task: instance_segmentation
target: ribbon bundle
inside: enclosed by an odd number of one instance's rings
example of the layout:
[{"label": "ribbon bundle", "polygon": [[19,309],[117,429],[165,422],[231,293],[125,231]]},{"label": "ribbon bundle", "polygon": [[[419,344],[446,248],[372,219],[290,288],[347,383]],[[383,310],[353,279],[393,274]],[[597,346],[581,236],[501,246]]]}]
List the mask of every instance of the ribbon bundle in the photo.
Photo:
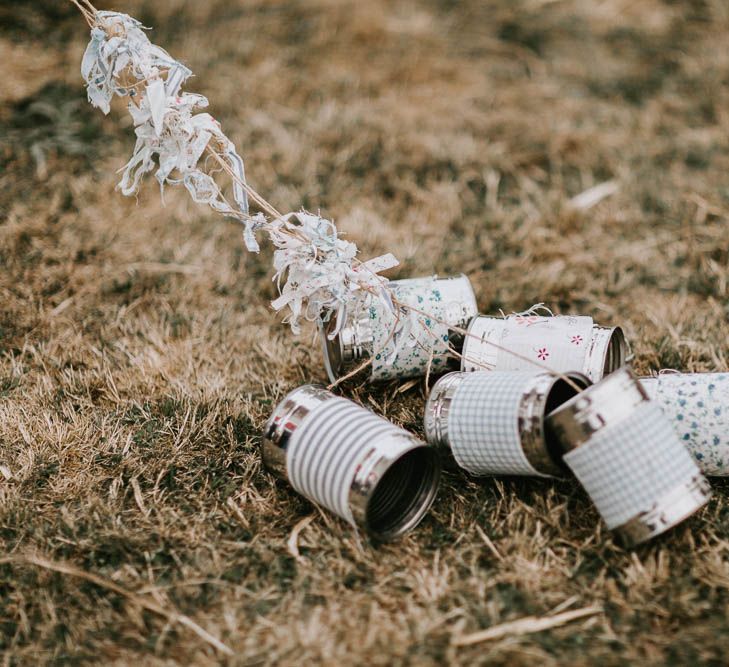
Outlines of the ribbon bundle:
[{"label": "ribbon bundle", "polygon": [[[201,111],[209,105],[205,96],[183,92],[181,87],[193,72],[162,49],[151,43],[139,21],[123,13],[96,10],[93,14],[85,12],[92,24],[91,39],[83,58],[81,69],[90,103],[108,115],[113,97],[129,98],[128,108],[134,124],[137,139],[133,155],[125,167],[118,187],[124,195],[135,195],[142,178],[153,170],[163,194],[165,185],[183,185],[196,203],[208,205],[215,211],[243,223],[245,247],[251,252],[259,252],[257,233],[264,232],[276,249],[274,255],[275,277],[282,295],[271,304],[276,311],[288,309],[286,320],[294,332],[298,333],[300,319],[322,323],[336,317],[332,335],[338,331],[351,304],[364,298],[381,300],[387,308],[394,310],[384,279],[377,274],[399,264],[391,253],[362,263],[357,258],[357,245],[340,238],[334,222],[307,212],[280,214],[247,184],[243,162],[234,145],[211,115]],[[211,160],[213,168],[224,170],[232,180],[232,204],[207,167]],[[267,213],[250,214],[249,199]]]}]

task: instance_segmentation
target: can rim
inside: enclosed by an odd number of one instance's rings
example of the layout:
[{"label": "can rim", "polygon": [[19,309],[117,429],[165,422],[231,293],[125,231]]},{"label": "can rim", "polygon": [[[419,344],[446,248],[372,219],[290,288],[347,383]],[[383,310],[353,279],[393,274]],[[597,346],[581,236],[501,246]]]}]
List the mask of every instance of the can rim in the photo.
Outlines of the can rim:
[{"label": "can rim", "polygon": [[[437,451],[413,435],[393,425],[393,431],[384,436],[396,446],[400,445],[395,454],[391,456],[381,451],[376,459],[361,461],[350,487],[348,503],[354,522],[363,528],[369,536],[379,541],[389,541],[399,538],[419,524],[432,505],[438,491],[441,471],[440,458]],[[408,458],[412,459],[414,452],[422,465],[422,475],[417,475],[417,469],[410,468],[407,479],[393,478],[393,474],[400,472],[398,468]],[[384,520],[376,514],[384,511],[392,513],[382,526],[374,522]],[[408,488],[406,484],[414,481],[418,487],[407,498]],[[406,504],[398,507],[396,503],[404,500]],[[393,496],[392,490],[399,490],[399,494]]]},{"label": "can rim", "polygon": [[577,384],[584,391],[591,386],[592,382],[588,376],[580,372],[573,371],[559,375],[548,372],[540,372],[531,377],[523,389],[518,412],[518,426],[522,449],[528,461],[536,471],[545,475],[564,478],[568,470],[558,451],[558,439],[546,422],[547,411],[556,389],[563,384],[574,393],[571,397],[559,403],[557,408],[580,395],[565,381],[565,377]]},{"label": "can rim", "polygon": [[336,397],[324,387],[316,384],[308,384],[300,386],[289,392],[281,399],[272,412],[264,427],[261,448],[261,454],[264,465],[280,477],[287,479],[288,475],[286,457],[288,446],[292,435],[311,411],[320,404]]},{"label": "can rim", "polygon": [[711,489],[707,480],[699,473],[690,479],[678,485],[662,495],[652,506],[621,525],[613,529],[613,532],[626,547],[635,546],[663,533],[679,524],[697,511],[708,502],[711,496]]},{"label": "can rim", "polygon": [[[474,370],[492,370],[496,368],[498,352],[498,347],[488,339],[483,336],[479,337],[471,332],[480,319],[490,320],[498,324],[502,329],[507,318],[499,318],[480,314],[476,314],[469,322],[464,339],[461,352],[461,357],[460,370],[463,372],[473,372]],[[466,368],[468,361],[468,349],[469,341],[474,344],[477,342],[487,345],[487,351],[487,360],[483,362],[481,369],[476,368],[470,369]]]},{"label": "can rim", "polygon": [[331,320],[327,325],[319,324],[319,330],[322,343],[322,351],[325,369],[327,375],[331,383],[336,382],[343,368],[343,357],[342,342],[338,333],[333,339],[329,339],[329,334],[332,328],[335,324],[335,320]]},{"label": "can rim", "polygon": [[604,377],[624,366],[628,360],[630,350],[624,332],[620,326],[609,327],[593,324],[593,334],[590,346],[585,356],[583,372],[594,382],[598,382]]},{"label": "can rim", "polygon": [[453,371],[443,376],[433,385],[425,405],[423,420],[423,426],[426,441],[431,445],[450,451],[448,444],[448,414],[453,397],[459,385],[468,376],[462,371]]},{"label": "can rim", "polygon": [[625,365],[589,387],[547,415],[545,420],[549,427],[553,429],[563,448],[563,453],[575,449],[588,442],[597,432],[611,424],[617,423],[628,417],[634,408],[641,403],[650,399],[629,365]]}]

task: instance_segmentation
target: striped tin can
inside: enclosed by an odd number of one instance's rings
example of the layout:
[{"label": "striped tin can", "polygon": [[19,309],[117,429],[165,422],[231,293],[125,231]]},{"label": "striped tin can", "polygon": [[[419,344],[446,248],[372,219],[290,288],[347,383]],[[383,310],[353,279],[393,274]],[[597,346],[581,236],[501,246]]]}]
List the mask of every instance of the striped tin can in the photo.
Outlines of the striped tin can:
[{"label": "striped tin can", "polygon": [[[399,340],[400,335],[396,333],[398,322],[394,314],[370,295],[364,295],[360,303],[351,310],[344,325],[336,335],[331,335],[335,322],[322,332],[324,363],[329,379],[333,382],[369,359],[371,363],[368,367],[371,381],[376,381],[424,376],[429,366],[433,374],[445,373],[452,358],[449,347],[453,345],[460,349],[459,333],[450,327],[464,330],[477,311],[476,299],[469,279],[462,274],[448,278],[429,277],[392,281],[388,284],[395,298],[401,303],[433,316],[433,319],[414,313],[418,323],[410,329],[405,340]],[[401,307],[401,322],[409,316],[406,309]]]},{"label": "striped tin can", "polygon": [[641,378],[641,385],[646,392],[660,407],[673,426],[679,438],[689,451],[704,474],[714,476],[729,476],[729,373],[685,373],[664,372],[655,377]]},{"label": "striped tin can", "polygon": [[519,372],[482,371],[473,373],[461,372],[450,373],[439,379],[432,389],[425,408],[424,427],[426,438],[430,444],[450,451],[457,464],[475,476],[497,475],[565,476],[565,470],[560,464],[561,454],[558,443],[544,427],[544,416],[591,384],[587,377],[578,373],[568,373],[563,378],[546,372],[531,373]]},{"label": "striped tin can", "polygon": [[503,317],[477,316],[471,322],[462,347],[461,370],[468,371],[489,369],[503,371],[535,371],[538,365],[547,366],[556,372],[581,371],[594,382],[625,364],[629,355],[629,348],[621,327],[605,327],[595,324],[589,316],[544,316],[519,314]]},{"label": "striped tin can", "polygon": [[262,449],[263,463],[273,472],[290,483],[295,490],[313,502],[329,510],[351,524],[362,528],[374,539],[384,541],[400,537],[418,524],[431,506],[437,491],[440,475],[440,460],[436,451],[411,434],[350,400],[338,397],[319,386],[305,385],[289,393],[279,404],[266,424]]},{"label": "striped tin can", "polygon": [[563,461],[572,471],[590,496],[606,524],[628,546],[644,542],[676,525],[694,513],[709,500],[710,490],[707,482],[657,404],[650,400],[640,383],[628,367],[623,367],[568,401],[548,415],[546,423],[559,440],[564,452]]}]

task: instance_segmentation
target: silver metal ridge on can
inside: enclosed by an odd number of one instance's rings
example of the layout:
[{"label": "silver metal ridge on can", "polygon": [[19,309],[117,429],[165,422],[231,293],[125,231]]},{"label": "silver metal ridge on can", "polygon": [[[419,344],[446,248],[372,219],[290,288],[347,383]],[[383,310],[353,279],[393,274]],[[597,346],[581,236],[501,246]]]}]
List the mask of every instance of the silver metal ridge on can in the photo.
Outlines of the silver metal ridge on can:
[{"label": "silver metal ridge on can", "polygon": [[390,540],[405,534],[421,521],[435,498],[440,476],[440,460],[437,452],[416,437],[350,400],[338,397],[319,386],[305,385],[289,393],[279,404],[266,424],[262,452],[263,463],[278,476],[289,481],[294,489],[313,502],[326,508],[350,523],[362,528],[376,540]]},{"label": "silver metal ridge on can", "polygon": [[[361,303],[348,314],[345,324],[334,338],[329,337],[336,323],[332,321],[322,333],[324,363],[329,379],[333,382],[368,359],[373,361],[368,368],[371,380],[375,381],[424,375],[429,364],[432,372],[438,374],[446,371],[451,357],[449,346],[454,345],[460,350],[459,334],[449,327],[465,329],[478,310],[472,286],[467,276],[461,274],[450,278],[431,277],[391,281],[389,287],[400,302],[432,315],[433,320],[418,315],[418,326],[412,328],[404,342],[392,335],[397,325],[396,317],[370,295],[363,295]],[[408,317],[404,311],[402,317]]]},{"label": "silver metal ridge on can", "polygon": [[569,400],[546,417],[546,424],[559,440],[565,453],[563,459],[588,493],[609,529],[615,532],[626,545],[638,544],[664,532],[697,511],[710,498],[710,490],[707,482],[656,403],[650,400],[638,380],[628,367],[623,367]]},{"label": "silver metal ridge on can", "polygon": [[466,371],[489,369],[503,371],[535,371],[538,364],[546,365],[558,372],[581,371],[594,382],[625,364],[630,351],[621,327],[605,327],[595,324],[589,316],[546,316],[521,314],[504,317],[477,316],[471,321],[462,348],[461,370]]},{"label": "silver metal ridge on can", "polygon": [[565,468],[560,465],[561,451],[558,444],[544,428],[544,416],[574,396],[592,382],[581,373],[567,373],[564,378],[547,372],[528,373],[519,372],[481,371],[472,373],[454,372],[441,377],[432,389],[425,408],[424,428],[427,441],[432,445],[448,449],[459,466],[477,476],[494,475],[565,476]]},{"label": "silver metal ridge on can", "polygon": [[643,389],[661,408],[664,414],[671,422],[679,438],[689,451],[704,474],[712,476],[729,476],[729,373],[688,373],[662,372],[659,376],[639,379]]}]

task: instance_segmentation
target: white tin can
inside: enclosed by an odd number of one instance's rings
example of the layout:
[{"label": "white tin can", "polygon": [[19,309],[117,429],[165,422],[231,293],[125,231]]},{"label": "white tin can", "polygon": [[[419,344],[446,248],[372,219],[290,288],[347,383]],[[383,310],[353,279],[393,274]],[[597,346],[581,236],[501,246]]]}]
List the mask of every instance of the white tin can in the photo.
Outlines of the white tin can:
[{"label": "white tin can", "polygon": [[457,372],[446,374],[434,385],[425,407],[424,426],[426,438],[430,444],[448,449],[459,466],[476,476],[499,475],[565,476],[565,469],[561,464],[561,450],[551,433],[545,431],[544,419],[547,414],[591,384],[588,378],[578,373],[568,373],[565,379],[546,372],[529,373],[521,372],[482,371],[473,373]]},{"label": "white tin can", "polygon": [[519,314],[504,318],[481,316],[475,317],[470,324],[462,349],[461,370],[468,371],[489,369],[503,371],[535,371],[539,364],[557,372],[578,371],[583,373],[594,382],[625,364],[629,354],[629,348],[621,328],[597,326],[589,316],[544,316]]},{"label": "white tin can", "polygon": [[265,465],[280,477],[289,481],[295,490],[313,502],[324,507],[352,524],[362,528],[376,540],[389,540],[399,537],[415,527],[423,518],[435,498],[440,476],[440,461],[437,451],[411,434],[350,400],[338,397],[318,386],[305,385],[289,393],[276,407],[265,428],[262,454]]},{"label": "white tin can", "polygon": [[712,476],[729,476],[729,373],[671,373],[665,372],[655,377],[641,378],[641,384],[650,397],[658,404],[672,424],[680,440],[687,448],[704,474]]},{"label": "white tin can", "polygon": [[[434,376],[445,372],[451,359],[450,344],[460,349],[459,334],[449,327],[465,329],[477,311],[476,299],[469,279],[462,274],[448,278],[431,277],[391,281],[389,286],[398,302],[427,314],[422,316],[415,312],[417,322],[401,341],[401,334],[394,333],[398,326],[397,318],[380,302],[368,295],[349,313],[345,324],[336,336],[330,339],[328,331],[323,331],[322,337],[325,368],[332,383],[368,359],[372,361],[368,368],[371,381],[399,379],[424,375],[429,365]],[[407,310],[401,309],[401,318],[408,318]]]},{"label": "white tin can", "polygon": [[650,400],[640,383],[628,367],[623,367],[574,397],[550,414],[546,421],[560,441],[565,453],[563,459],[588,493],[609,529],[614,531],[627,546],[643,542],[669,529],[693,514],[709,500],[710,490],[707,482],[657,404]]}]

